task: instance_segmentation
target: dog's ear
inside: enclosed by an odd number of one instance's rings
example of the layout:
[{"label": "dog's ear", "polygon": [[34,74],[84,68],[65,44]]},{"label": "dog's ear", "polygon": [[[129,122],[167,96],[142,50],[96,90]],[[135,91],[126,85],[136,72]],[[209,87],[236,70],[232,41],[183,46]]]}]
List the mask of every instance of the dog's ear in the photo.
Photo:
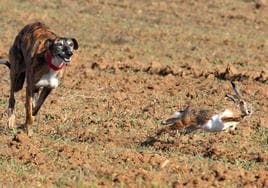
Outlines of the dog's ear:
[{"label": "dog's ear", "polygon": [[74,46],[74,50],[77,50],[79,47],[77,40],[74,38],[70,39],[73,41]]},{"label": "dog's ear", "polygon": [[51,39],[47,39],[44,44],[44,45],[47,50],[50,49],[53,44],[53,40]]}]

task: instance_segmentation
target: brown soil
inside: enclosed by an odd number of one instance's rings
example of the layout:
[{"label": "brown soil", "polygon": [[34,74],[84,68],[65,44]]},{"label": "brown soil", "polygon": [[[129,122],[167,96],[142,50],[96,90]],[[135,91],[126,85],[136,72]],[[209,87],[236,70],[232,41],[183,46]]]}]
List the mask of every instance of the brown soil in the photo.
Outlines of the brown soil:
[{"label": "brown soil", "polygon": [[[24,25],[36,19],[42,19],[58,33],[78,38],[80,48],[71,65],[67,67],[63,84],[50,95],[37,117],[32,138],[28,138],[22,131],[6,129],[9,88],[9,73],[6,67],[0,66],[1,85],[0,112],[0,185],[4,187],[52,187],[110,187],[114,186],[137,187],[268,187],[268,86],[268,75],[267,71],[268,55],[268,4],[266,0],[258,1],[245,0],[151,1],[89,1],[65,1],[69,3],[57,1],[36,1],[22,2],[4,1],[0,3],[0,21],[3,26],[0,30],[0,57],[6,57],[10,45],[19,29]],[[225,93],[233,93],[228,80],[235,80],[239,86],[243,96],[253,105],[254,112],[252,116],[245,118],[234,132],[207,133],[199,130],[188,134],[180,132],[166,132],[156,139],[155,134],[162,128],[161,121],[175,110],[181,109],[190,104],[194,107],[204,106],[221,110],[232,103],[224,99]],[[17,118],[18,126],[24,123],[24,91],[17,94]],[[7,6],[12,8],[7,11]]]}]

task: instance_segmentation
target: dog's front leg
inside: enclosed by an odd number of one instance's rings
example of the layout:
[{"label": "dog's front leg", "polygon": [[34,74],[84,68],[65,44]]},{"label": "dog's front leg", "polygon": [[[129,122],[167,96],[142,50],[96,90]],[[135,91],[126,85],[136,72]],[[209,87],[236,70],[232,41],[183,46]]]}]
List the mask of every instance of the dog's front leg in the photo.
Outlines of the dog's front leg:
[{"label": "dog's front leg", "polygon": [[52,90],[52,88],[46,87],[44,87],[41,92],[37,101],[36,102],[36,103],[33,109],[33,114],[31,115],[35,116],[36,116],[36,115],[43,104],[45,100]]},{"label": "dog's front leg", "polygon": [[31,136],[33,133],[32,129],[32,125],[34,121],[34,119],[32,115],[32,111],[33,93],[33,80],[32,82],[33,71],[31,67],[29,67],[26,72],[27,85],[26,88],[26,102],[25,106],[26,108],[26,119],[25,128],[28,135],[29,136]]},{"label": "dog's front leg", "polygon": [[33,91],[33,98],[32,109],[36,108],[35,107],[40,94],[39,88],[35,88]]}]

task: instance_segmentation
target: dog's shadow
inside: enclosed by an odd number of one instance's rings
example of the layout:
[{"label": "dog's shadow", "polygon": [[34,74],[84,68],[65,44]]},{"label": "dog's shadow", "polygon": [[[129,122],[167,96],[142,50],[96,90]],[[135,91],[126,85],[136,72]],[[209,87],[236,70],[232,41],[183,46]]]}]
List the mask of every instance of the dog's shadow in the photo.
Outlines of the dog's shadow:
[{"label": "dog's shadow", "polygon": [[4,126],[1,126],[0,129],[0,134],[2,134],[6,133],[6,129],[7,130]]},{"label": "dog's shadow", "polygon": [[1,126],[0,129],[0,134],[8,135],[12,135],[16,134],[20,132],[25,132],[25,130],[24,125],[26,124],[20,124],[18,125],[14,128],[9,128],[6,126]]}]

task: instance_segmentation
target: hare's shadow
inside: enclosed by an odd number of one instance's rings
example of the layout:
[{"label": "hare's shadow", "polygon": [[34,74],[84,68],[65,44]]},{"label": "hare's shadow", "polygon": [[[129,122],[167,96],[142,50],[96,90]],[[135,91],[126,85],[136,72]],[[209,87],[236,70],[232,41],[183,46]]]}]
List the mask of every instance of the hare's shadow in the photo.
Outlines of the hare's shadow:
[{"label": "hare's shadow", "polygon": [[146,140],[141,143],[141,146],[154,146],[155,143],[159,142],[161,144],[174,144],[174,141],[169,140],[165,141],[161,139],[154,136],[149,136]]},{"label": "hare's shadow", "polygon": [[171,126],[163,128],[160,128],[162,129],[156,131],[154,134],[147,137],[146,140],[141,143],[141,146],[152,146],[156,143],[159,142],[161,144],[172,144],[176,143],[172,140],[166,140],[161,139],[161,137],[163,134],[167,134],[171,137],[179,136],[189,134],[197,130],[197,128],[193,126],[189,126],[181,130],[175,130],[171,129]]},{"label": "hare's shadow", "polygon": [[153,134],[148,136],[145,141],[144,141],[140,144],[143,146],[154,146],[155,143],[159,142],[161,144],[172,144],[175,142],[170,140],[165,140],[160,137],[164,134],[168,134],[169,136],[170,132],[169,130],[166,130],[166,128],[161,128],[163,129],[158,130]]}]

